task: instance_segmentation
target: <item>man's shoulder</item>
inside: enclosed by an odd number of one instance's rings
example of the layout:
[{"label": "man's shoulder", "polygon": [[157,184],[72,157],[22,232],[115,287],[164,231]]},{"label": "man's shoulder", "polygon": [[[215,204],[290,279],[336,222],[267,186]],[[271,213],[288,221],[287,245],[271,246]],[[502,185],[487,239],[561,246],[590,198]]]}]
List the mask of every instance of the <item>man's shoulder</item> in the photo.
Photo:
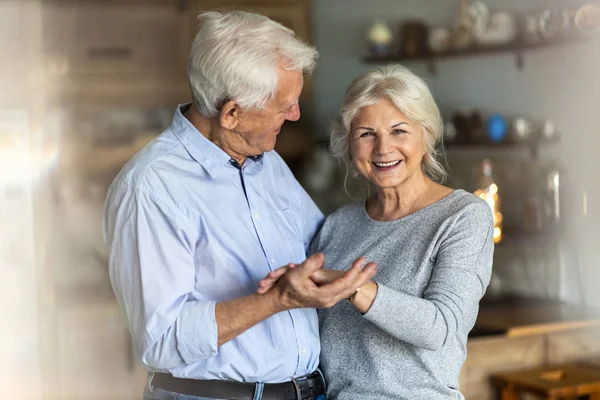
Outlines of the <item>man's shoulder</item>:
[{"label": "man's shoulder", "polygon": [[288,176],[293,178],[294,176],[286,162],[283,159],[275,150],[263,153],[264,162],[273,173],[279,176]]},{"label": "man's shoulder", "polygon": [[185,164],[190,158],[185,149],[169,128],[147,144],[132,157],[124,166],[111,185],[114,188],[123,188],[138,189],[148,191],[156,189],[159,182],[171,182],[175,170],[174,166]]}]

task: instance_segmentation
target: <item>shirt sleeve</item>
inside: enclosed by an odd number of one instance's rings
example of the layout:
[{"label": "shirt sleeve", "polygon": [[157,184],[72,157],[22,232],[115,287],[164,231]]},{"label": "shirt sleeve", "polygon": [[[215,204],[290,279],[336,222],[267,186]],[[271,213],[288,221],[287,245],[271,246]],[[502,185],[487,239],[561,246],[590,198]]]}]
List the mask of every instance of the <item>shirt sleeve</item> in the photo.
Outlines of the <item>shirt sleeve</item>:
[{"label": "shirt sleeve", "polygon": [[208,358],[217,354],[217,329],[215,315],[215,301],[199,301],[192,296],[195,282],[194,249],[198,233],[179,210],[164,201],[160,201],[147,192],[138,189],[122,188],[109,192],[105,208],[104,221],[104,237],[110,253],[109,262],[110,279],[117,299],[126,316],[138,358],[151,370],[166,370]]},{"label": "shirt sleeve", "polygon": [[474,325],[479,307],[479,303],[490,281],[493,258],[493,220],[490,208],[485,203],[476,203],[459,218],[450,234],[443,241],[436,256],[431,278],[421,298],[398,291],[378,283],[378,292],[371,307],[364,317],[391,335],[412,345],[430,350],[437,350],[443,347],[449,339],[461,332],[466,337]]}]

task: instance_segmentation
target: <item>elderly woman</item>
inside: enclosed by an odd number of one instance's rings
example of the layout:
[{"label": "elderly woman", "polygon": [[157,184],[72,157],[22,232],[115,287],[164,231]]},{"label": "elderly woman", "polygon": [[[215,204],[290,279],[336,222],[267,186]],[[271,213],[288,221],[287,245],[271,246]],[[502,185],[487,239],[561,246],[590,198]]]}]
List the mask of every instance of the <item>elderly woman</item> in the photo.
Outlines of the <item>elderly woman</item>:
[{"label": "elderly woman", "polygon": [[442,139],[442,123],[439,111],[426,84],[403,66],[391,65],[373,70],[358,77],[348,88],[341,110],[341,121],[331,133],[331,146],[334,156],[342,159],[353,174],[363,176],[375,189],[374,194],[366,199],[343,207],[328,217],[312,245],[313,250],[325,253],[325,269],[313,278],[319,282],[334,280],[343,272],[336,270],[362,255],[377,264],[378,270],[372,281],[357,290],[347,303],[319,311],[322,353],[321,364],[328,382],[328,399],[461,399],[458,382],[460,370],[465,360],[467,337],[476,320],[478,304],[488,285],[491,273],[493,250],[493,219],[489,206],[475,196],[462,190],[453,190],[438,183],[446,174],[436,158],[436,147]]},{"label": "elderly woman", "polygon": [[[436,147],[442,139],[442,123],[439,111],[426,84],[403,66],[393,65],[373,70],[358,77],[348,88],[341,110],[341,121],[331,133],[332,154],[344,161],[350,172],[367,180],[375,189],[374,194],[365,200],[342,207],[327,218],[312,244],[312,251],[325,253],[324,267],[311,277],[318,284],[334,281],[343,276],[343,269],[360,255],[377,264],[377,272],[373,279],[361,287],[343,303],[319,311],[322,368],[328,383],[327,399],[462,399],[458,382],[460,370],[465,360],[467,335],[475,323],[479,302],[490,280],[493,254],[493,218],[489,206],[479,198],[462,190],[453,190],[438,183],[446,174],[436,158]],[[261,282],[259,292],[267,290],[292,265],[273,272]]]},{"label": "elderly woman", "polygon": [[375,69],[360,76],[349,86],[341,110],[341,121],[331,134],[331,148],[334,156],[342,159],[353,174],[363,176],[375,189],[373,195],[366,199],[343,207],[328,217],[312,245],[313,250],[325,253],[325,269],[314,276],[316,282],[332,281],[343,273],[339,270],[361,255],[377,264],[377,274],[344,303],[319,312],[321,343],[321,364],[328,383],[328,399],[461,399],[458,381],[461,368],[465,360],[467,335],[475,323],[479,302],[490,280],[493,254],[493,218],[489,205],[464,190],[454,190],[439,184],[446,173],[436,158],[436,147],[442,139],[442,123],[439,111],[426,84],[403,66],[393,65]]}]

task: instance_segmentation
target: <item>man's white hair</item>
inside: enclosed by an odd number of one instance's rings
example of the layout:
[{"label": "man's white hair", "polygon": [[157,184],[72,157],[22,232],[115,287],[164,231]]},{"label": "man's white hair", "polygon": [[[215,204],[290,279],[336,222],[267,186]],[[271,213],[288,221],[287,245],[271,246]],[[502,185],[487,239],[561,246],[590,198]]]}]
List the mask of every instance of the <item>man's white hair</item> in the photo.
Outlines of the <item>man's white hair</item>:
[{"label": "man's white hair", "polygon": [[262,15],[241,11],[206,12],[199,15],[199,30],[193,42],[188,63],[188,73],[194,104],[202,116],[211,117],[219,115],[221,107],[229,100],[236,100],[241,107],[257,109],[263,108],[266,102],[274,96],[278,81],[278,69],[281,65],[286,70],[302,70],[308,75],[314,70],[318,54],[316,50],[296,37],[293,31]]}]

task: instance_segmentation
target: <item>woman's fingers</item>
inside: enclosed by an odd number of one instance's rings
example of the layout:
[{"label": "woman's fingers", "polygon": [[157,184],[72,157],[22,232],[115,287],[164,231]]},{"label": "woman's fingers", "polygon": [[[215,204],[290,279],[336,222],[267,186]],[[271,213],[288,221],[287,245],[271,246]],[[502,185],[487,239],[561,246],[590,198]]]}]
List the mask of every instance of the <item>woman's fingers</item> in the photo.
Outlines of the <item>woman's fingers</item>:
[{"label": "woman's fingers", "polygon": [[371,280],[371,278],[376,274],[376,264],[371,262],[363,266],[364,258],[361,257],[355,261],[352,266],[344,275],[333,281],[318,287],[322,291],[333,298],[332,305],[347,297],[356,291],[357,288],[361,287]]}]

